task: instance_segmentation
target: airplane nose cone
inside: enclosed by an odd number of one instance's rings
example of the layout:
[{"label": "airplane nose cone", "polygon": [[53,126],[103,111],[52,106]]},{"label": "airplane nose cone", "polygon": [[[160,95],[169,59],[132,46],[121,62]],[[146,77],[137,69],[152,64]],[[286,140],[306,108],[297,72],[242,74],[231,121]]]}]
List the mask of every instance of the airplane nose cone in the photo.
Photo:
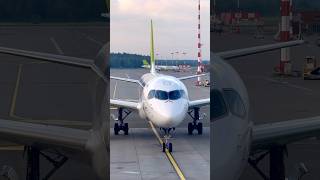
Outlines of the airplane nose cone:
[{"label": "airplane nose cone", "polygon": [[187,107],[185,104],[169,102],[167,103],[165,103],[157,109],[158,113],[157,114],[156,121],[154,122],[157,126],[165,128],[170,128],[178,126],[184,119],[187,111]]},{"label": "airplane nose cone", "polygon": [[161,115],[163,119],[163,120],[168,122],[173,121],[177,119],[180,119],[179,116],[181,113],[178,113],[180,112],[173,110],[175,109],[169,109],[165,111],[166,112]]}]

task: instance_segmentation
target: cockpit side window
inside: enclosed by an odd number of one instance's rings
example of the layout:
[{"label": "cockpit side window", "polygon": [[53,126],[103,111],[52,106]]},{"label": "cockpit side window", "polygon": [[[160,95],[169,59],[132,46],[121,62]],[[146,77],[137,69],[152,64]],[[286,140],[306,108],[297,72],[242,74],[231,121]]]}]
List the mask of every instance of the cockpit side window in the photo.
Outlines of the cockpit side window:
[{"label": "cockpit side window", "polygon": [[160,90],[156,90],[155,95],[156,98],[160,100],[167,100],[168,98],[168,93],[165,91]]},{"label": "cockpit side window", "polygon": [[212,90],[209,96],[213,98],[212,105],[210,107],[210,111],[213,112],[213,120],[215,120],[225,115],[228,111],[227,112],[227,107],[223,98],[222,94],[217,90]]},{"label": "cockpit side window", "polygon": [[186,94],[184,90],[179,90],[180,92],[181,98],[186,98]]},{"label": "cockpit side window", "polygon": [[245,117],[246,113],[246,109],[244,103],[239,94],[235,90],[231,89],[224,89],[223,92],[225,98],[230,109],[231,113],[237,116],[242,118]]},{"label": "cockpit side window", "polygon": [[155,97],[155,90],[150,90],[148,94],[148,99],[151,99]]}]

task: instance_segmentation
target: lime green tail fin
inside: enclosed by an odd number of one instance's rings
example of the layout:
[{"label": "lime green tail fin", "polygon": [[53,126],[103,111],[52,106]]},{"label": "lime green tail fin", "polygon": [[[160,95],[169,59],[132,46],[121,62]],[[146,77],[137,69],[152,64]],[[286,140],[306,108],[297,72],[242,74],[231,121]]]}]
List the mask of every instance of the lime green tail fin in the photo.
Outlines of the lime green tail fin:
[{"label": "lime green tail fin", "polygon": [[151,68],[150,72],[154,74],[155,73],[156,73],[155,65],[154,52],[154,46],[153,31],[153,24],[151,19],[151,41],[150,54],[150,58]]},{"label": "lime green tail fin", "polygon": [[146,59],[143,59],[143,65],[147,65],[145,66],[150,65]]}]

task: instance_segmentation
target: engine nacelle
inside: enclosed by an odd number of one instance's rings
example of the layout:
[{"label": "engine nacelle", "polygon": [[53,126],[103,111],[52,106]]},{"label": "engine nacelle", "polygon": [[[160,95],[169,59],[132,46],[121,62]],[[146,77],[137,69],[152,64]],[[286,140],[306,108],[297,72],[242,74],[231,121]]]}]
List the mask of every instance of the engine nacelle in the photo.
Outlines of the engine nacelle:
[{"label": "engine nacelle", "polygon": [[146,115],[142,107],[143,106],[139,107],[138,106],[139,111],[138,109],[139,115],[142,119],[146,119]]}]

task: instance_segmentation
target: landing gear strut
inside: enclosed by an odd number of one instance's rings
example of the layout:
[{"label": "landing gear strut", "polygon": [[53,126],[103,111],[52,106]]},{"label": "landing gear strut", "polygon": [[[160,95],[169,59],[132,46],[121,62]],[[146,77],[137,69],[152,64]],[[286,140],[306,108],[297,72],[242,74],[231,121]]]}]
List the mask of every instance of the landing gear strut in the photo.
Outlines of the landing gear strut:
[{"label": "landing gear strut", "polygon": [[30,146],[25,146],[25,151],[27,154],[27,167],[26,180],[40,180],[40,155],[41,155],[51,163],[54,167],[46,175],[43,179],[43,180],[47,180],[64,164],[68,159],[67,157],[57,152],[50,153],[50,155],[40,151],[38,148]]},{"label": "landing gear strut", "polygon": [[[285,180],[285,172],[284,157],[286,150],[286,146],[280,145],[274,145],[270,147],[268,151],[261,154],[257,157],[250,157],[248,161],[251,166],[255,169],[264,180]],[[269,154],[269,159],[270,163],[269,173],[270,173],[269,177],[258,167],[258,163],[268,154]]]},{"label": "landing gear strut", "polygon": [[39,180],[40,178],[40,170],[39,161],[40,151],[36,148],[29,146],[27,147],[25,147],[25,149],[27,152],[27,175],[26,179],[29,180]]},{"label": "landing gear strut", "polygon": [[162,151],[165,152],[166,150],[166,149],[170,152],[172,152],[172,143],[170,142],[169,141],[172,136],[171,135],[171,131],[173,131],[176,129],[174,128],[161,128],[159,129],[164,131],[164,136],[162,146]]},{"label": "landing gear strut", "polygon": [[[120,122],[118,123],[117,121],[114,125],[114,134],[117,135],[118,135],[120,130],[124,131],[124,134],[127,135],[128,135],[129,129],[128,123],[124,123],[124,119],[132,112],[128,110],[124,110],[123,108],[119,108],[118,111],[118,119],[116,119]],[[123,114],[123,113],[125,113],[124,117]]]},{"label": "landing gear strut", "polygon": [[199,113],[200,109],[199,107],[195,107],[195,108],[192,109],[194,110],[188,111],[188,113],[193,120],[193,122],[189,122],[188,125],[188,134],[191,135],[192,135],[194,130],[196,129],[197,130],[199,135],[201,135],[203,131],[203,126],[201,122],[198,121],[200,121],[200,117]]}]

